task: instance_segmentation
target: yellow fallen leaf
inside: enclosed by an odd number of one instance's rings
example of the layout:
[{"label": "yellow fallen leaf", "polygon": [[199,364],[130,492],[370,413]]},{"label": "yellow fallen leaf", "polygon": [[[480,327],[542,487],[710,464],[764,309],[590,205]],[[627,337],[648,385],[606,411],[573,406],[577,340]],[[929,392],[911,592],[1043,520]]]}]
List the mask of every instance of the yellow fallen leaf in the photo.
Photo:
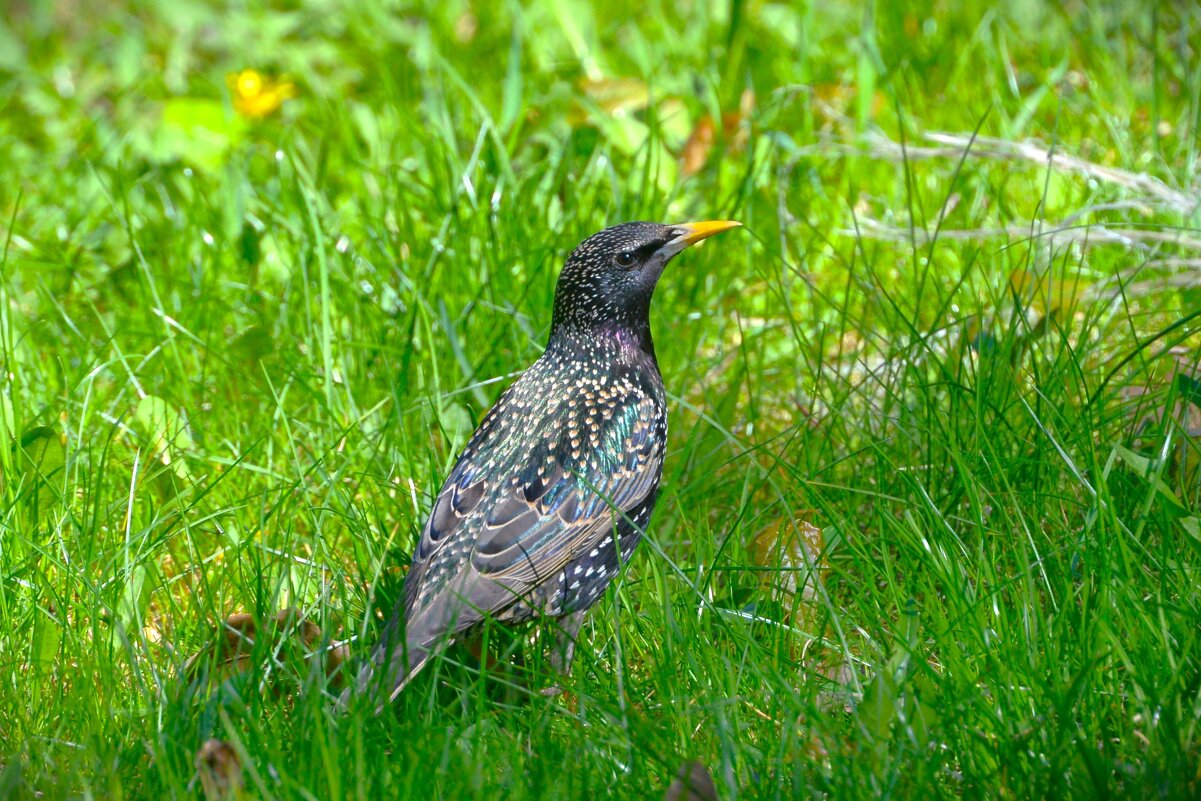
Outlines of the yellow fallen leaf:
[{"label": "yellow fallen leaf", "polygon": [[595,110],[609,117],[626,117],[645,108],[649,101],[649,90],[645,83],[635,78],[583,78],[576,84],[580,94],[569,113],[569,121],[573,127],[579,127],[595,121],[591,113]]},{"label": "yellow fallen leaf", "polygon": [[579,86],[586,96],[605,112],[615,115],[641,110],[646,107],[649,101],[649,90],[645,83],[635,78],[612,78],[608,79],[584,79]]},{"label": "yellow fallen leaf", "polygon": [[764,569],[759,573],[761,583],[766,587],[780,592],[789,598],[798,594],[807,602],[815,596],[818,576],[825,568],[823,557],[825,546],[823,531],[799,516],[794,520],[784,520],[771,524],[754,536],[750,543],[750,555],[756,564]]},{"label": "yellow fallen leaf", "polygon": [[1062,278],[1056,278],[1044,272],[1035,273],[1019,269],[1012,272],[1009,278],[1009,287],[1016,300],[1024,306],[1046,315],[1058,315],[1072,310],[1079,305],[1089,285],[1078,275],[1068,275]]}]

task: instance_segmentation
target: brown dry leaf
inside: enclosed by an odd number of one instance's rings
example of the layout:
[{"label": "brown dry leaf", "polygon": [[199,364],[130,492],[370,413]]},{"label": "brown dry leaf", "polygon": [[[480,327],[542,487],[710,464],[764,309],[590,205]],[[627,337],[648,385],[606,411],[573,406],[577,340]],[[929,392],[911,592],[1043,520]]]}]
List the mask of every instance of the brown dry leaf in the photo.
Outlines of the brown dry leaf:
[{"label": "brown dry leaf", "polygon": [[711,116],[705,115],[699,119],[681,151],[681,172],[686,177],[693,175],[700,171],[707,161],[715,139],[715,127]]},{"label": "brown dry leaf", "polygon": [[349,647],[344,643],[327,649],[325,656],[325,672],[330,681],[330,686],[333,690],[343,687],[344,677],[340,669],[349,657]]},{"label": "brown dry leaf", "polygon": [[711,775],[704,765],[696,761],[691,761],[683,764],[677,773],[677,777],[668,788],[665,795],[665,801],[717,801],[717,790]]},{"label": "brown dry leaf", "polygon": [[241,798],[244,785],[242,764],[234,748],[228,743],[215,739],[210,739],[204,743],[197,753],[194,763],[205,797],[207,801],[224,801]]},{"label": "brown dry leaf", "polygon": [[723,114],[723,131],[732,149],[739,150],[746,146],[748,135],[747,125],[742,124],[751,118],[756,104],[756,97],[753,91],[748,88],[740,95],[738,112],[727,112]]},{"label": "brown dry leaf", "polygon": [[341,673],[335,673],[348,656],[348,648],[344,645],[326,649],[321,649],[321,629],[310,620],[302,618],[299,611],[293,608],[285,608],[272,617],[262,627],[252,614],[234,613],[223,621],[213,643],[188,659],[184,666],[184,677],[191,682],[208,669],[217,677],[226,677],[250,669],[250,659],[261,627],[270,639],[272,651],[277,652],[294,643],[299,646],[300,652],[306,661],[323,654],[326,676],[333,676],[333,687],[341,683]]},{"label": "brown dry leaf", "polygon": [[253,648],[257,632],[257,624],[253,616],[245,613],[236,613],[226,618],[221,624],[214,642],[191,657],[184,665],[184,675],[189,680],[194,679],[202,668],[211,665],[220,668],[232,665],[236,666],[235,672],[245,668],[244,663]]},{"label": "brown dry leaf", "polygon": [[[703,115],[697,122],[681,151],[681,172],[686,177],[693,175],[701,170],[707,162],[716,140],[716,128],[712,115]],[[738,151],[746,145],[747,133],[743,121],[749,118],[755,107],[755,94],[749,89],[741,93],[738,111],[730,111],[722,114],[722,134],[727,146],[727,151]]]},{"label": "brown dry leaf", "polygon": [[802,513],[793,520],[782,520],[769,525],[752,538],[749,550],[754,563],[764,568],[759,574],[763,586],[790,599],[799,594],[806,607],[815,598],[817,578],[826,568],[823,558],[825,544],[823,531],[806,520],[807,513]]}]

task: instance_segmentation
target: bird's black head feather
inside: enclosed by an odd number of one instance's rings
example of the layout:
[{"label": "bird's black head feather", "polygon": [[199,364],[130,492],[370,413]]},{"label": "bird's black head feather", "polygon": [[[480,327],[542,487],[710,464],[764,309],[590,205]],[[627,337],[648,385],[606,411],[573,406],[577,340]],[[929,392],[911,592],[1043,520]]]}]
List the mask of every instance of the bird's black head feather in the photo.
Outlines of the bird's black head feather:
[{"label": "bird's black head feather", "polygon": [[608,228],[584,240],[569,256],[558,280],[555,296],[552,335],[566,331],[584,333],[606,330],[619,330],[649,336],[649,308],[654,289],[667,262],[686,245],[674,245],[684,233],[682,227],[648,222],[630,222]]}]

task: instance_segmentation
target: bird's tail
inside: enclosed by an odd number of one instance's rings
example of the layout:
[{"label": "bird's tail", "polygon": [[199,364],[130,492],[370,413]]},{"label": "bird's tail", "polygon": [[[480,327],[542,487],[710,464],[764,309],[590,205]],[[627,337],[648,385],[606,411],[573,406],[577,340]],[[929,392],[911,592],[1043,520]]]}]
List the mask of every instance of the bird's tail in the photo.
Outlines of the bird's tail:
[{"label": "bird's tail", "polygon": [[429,645],[412,642],[398,635],[389,627],[380,645],[376,648],[368,662],[362,667],[354,684],[342,692],[337,704],[337,711],[342,714],[346,711],[355,695],[370,699],[376,714],[383,712],[425,665],[431,656],[432,650]]},{"label": "bird's tail", "polygon": [[355,694],[370,698],[377,714],[381,713],[428,662],[433,655],[454,641],[460,633],[481,619],[481,614],[474,610],[465,615],[459,605],[442,600],[438,600],[412,615],[394,614],[385,629],[380,643],[375,649],[370,660],[362,668],[353,686],[344,691],[337,704],[337,711],[344,712]]}]

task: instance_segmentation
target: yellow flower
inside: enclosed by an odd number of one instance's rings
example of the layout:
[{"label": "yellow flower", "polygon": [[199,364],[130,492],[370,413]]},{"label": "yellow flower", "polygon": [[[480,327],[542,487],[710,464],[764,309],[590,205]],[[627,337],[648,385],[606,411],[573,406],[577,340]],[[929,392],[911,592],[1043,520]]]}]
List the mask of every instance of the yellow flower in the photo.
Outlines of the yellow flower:
[{"label": "yellow flower", "polygon": [[274,112],[288,99],[295,95],[295,86],[290,82],[269,78],[252,69],[245,69],[238,73],[229,75],[227,81],[232,93],[232,100],[235,110],[244,117],[255,119],[262,118]]}]

